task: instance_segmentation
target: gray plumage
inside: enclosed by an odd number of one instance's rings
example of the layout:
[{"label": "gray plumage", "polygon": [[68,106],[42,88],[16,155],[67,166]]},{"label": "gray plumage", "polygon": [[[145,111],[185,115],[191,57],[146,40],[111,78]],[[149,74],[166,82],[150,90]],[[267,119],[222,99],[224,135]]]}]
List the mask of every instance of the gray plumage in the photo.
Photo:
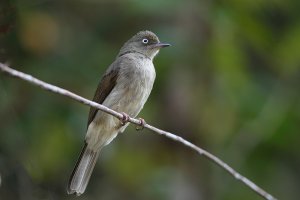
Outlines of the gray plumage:
[{"label": "gray plumage", "polygon": [[[132,117],[136,117],[143,107],[151,92],[156,74],[152,61],[161,48],[170,45],[161,43],[156,35],[149,31],[141,31],[135,35],[123,45],[115,61],[109,67],[102,78],[96,91],[93,100],[110,108],[118,112],[123,112]],[[119,119],[94,108],[90,108],[87,131],[85,139],[85,143],[79,158],[73,171],[68,186],[68,193],[78,195],[82,194],[85,190],[100,152],[103,147],[111,142],[119,133],[124,131],[128,124],[122,125]]]}]

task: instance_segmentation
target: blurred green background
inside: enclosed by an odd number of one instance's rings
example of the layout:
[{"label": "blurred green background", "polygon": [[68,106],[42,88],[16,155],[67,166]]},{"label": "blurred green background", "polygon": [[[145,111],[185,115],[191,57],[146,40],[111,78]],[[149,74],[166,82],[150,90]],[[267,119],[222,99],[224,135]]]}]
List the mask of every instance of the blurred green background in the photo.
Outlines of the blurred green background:
[{"label": "blurred green background", "polygon": [[[193,0],[149,0],[145,1],[133,0],[64,0],[0,0],[0,59],[12,67],[30,74],[45,81],[70,90],[91,100],[103,72],[114,59],[123,43],[138,31],[148,29],[156,33],[161,41],[172,43],[171,47],[162,50],[155,60],[157,78],[151,95],[140,115],[150,124],[175,133],[210,151],[279,199],[299,199],[300,193],[300,43],[300,0],[221,0],[217,1]],[[65,193],[67,182],[83,143],[89,108],[64,97],[47,92],[22,81],[0,74],[0,171],[1,177],[0,200],[75,199]],[[76,199],[84,199],[178,200],[215,199],[230,200],[234,199],[257,200],[261,198],[218,167],[185,147],[147,130],[137,133],[132,125],[103,150],[85,194]]]}]

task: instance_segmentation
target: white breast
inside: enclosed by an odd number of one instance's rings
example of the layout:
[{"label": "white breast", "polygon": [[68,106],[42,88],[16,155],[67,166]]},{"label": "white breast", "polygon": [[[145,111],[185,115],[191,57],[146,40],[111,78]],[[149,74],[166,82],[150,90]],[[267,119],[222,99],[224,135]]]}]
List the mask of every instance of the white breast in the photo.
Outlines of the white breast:
[{"label": "white breast", "polygon": [[131,60],[122,65],[120,69],[116,85],[109,95],[103,103],[106,106],[119,112],[124,112],[128,114],[132,117],[135,117],[140,111],[143,107],[151,92],[156,75],[152,60],[142,56],[133,54],[127,59]]},{"label": "white breast", "polygon": [[121,112],[127,112],[130,116],[134,117],[140,112],[149,96],[152,89],[156,74],[155,75],[155,70],[153,64],[151,60],[146,58],[135,59],[135,66],[129,66],[128,69],[121,70],[118,81],[118,87],[116,87],[116,91],[120,93],[118,105],[116,109]]}]

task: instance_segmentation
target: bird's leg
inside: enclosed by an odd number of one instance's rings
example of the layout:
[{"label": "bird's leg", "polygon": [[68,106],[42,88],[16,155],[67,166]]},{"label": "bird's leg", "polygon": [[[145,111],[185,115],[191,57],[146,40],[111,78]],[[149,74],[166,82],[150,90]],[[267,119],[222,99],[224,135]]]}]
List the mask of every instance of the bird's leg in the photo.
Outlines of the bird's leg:
[{"label": "bird's leg", "polygon": [[139,118],[140,121],[138,126],[136,126],[136,130],[138,131],[143,130],[146,124],[145,120],[143,118]]},{"label": "bird's leg", "polygon": [[120,119],[121,123],[122,127],[123,126],[128,122],[130,118],[129,115],[123,112],[120,114],[122,114],[122,118]]}]

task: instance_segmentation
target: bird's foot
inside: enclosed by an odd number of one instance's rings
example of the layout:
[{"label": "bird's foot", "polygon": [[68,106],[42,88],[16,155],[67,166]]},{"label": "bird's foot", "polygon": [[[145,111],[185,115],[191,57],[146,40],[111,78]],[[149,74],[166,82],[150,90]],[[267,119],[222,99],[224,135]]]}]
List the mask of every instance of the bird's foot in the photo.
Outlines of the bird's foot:
[{"label": "bird's foot", "polygon": [[145,120],[143,118],[139,118],[140,121],[138,126],[136,126],[136,130],[138,131],[143,130],[146,124]]},{"label": "bird's foot", "polygon": [[128,122],[130,118],[129,115],[123,112],[120,114],[122,114],[122,118],[120,119],[121,123],[122,127],[123,126]]}]

